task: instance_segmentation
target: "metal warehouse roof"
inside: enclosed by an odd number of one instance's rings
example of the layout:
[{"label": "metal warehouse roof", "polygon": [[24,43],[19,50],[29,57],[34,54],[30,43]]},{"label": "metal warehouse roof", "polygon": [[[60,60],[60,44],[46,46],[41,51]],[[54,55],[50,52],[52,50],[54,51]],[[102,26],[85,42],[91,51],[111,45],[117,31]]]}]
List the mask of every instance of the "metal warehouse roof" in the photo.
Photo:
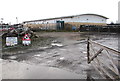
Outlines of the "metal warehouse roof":
[{"label": "metal warehouse roof", "polygon": [[59,19],[67,18],[71,18],[79,16],[87,15],[91,15],[98,16],[103,18],[108,19],[107,17],[101,15],[95,14],[82,14],[80,15],[67,16],[59,17],[53,18],[43,19],[37,20],[25,21],[23,23],[31,22],[42,21],[50,20]]}]

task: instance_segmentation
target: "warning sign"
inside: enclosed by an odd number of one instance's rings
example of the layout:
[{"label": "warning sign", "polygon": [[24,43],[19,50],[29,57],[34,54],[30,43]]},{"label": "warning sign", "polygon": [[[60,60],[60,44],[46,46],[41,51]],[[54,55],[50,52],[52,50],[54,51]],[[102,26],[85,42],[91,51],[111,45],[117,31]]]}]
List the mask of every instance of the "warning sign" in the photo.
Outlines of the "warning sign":
[{"label": "warning sign", "polygon": [[25,34],[25,35],[22,40],[25,40],[30,41],[31,40],[29,36],[27,35],[29,34]]},{"label": "warning sign", "polygon": [[31,44],[31,40],[29,36],[27,35],[29,34],[25,34],[25,35],[22,39],[22,41],[23,45],[27,45]]}]

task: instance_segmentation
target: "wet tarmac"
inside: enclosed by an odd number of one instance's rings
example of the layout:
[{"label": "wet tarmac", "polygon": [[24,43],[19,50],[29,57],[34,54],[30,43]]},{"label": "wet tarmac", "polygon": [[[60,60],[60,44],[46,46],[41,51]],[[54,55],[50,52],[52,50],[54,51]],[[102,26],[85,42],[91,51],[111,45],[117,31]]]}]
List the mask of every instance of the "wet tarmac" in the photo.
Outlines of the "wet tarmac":
[{"label": "wet tarmac", "polygon": [[[65,79],[87,79],[88,75],[89,75],[93,78],[97,79],[101,79],[102,78],[99,74],[93,67],[91,64],[87,64],[87,43],[86,41],[88,36],[93,40],[110,47],[114,49],[118,50],[118,35],[114,33],[110,34],[105,34],[101,35],[97,33],[98,34],[88,34],[76,32],[43,32],[41,33],[37,32],[35,33],[41,37],[37,38],[36,38],[32,40],[32,45],[28,46],[19,45],[19,46],[8,48],[10,47],[3,47],[2,54],[3,52],[3,61],[2,68],[3,66],[2,73],[3,71],[2,76],[5,79],[16,79],[14,78],[21,79]],[[57,75],[56,76],[56,77],[53,76]]]}]

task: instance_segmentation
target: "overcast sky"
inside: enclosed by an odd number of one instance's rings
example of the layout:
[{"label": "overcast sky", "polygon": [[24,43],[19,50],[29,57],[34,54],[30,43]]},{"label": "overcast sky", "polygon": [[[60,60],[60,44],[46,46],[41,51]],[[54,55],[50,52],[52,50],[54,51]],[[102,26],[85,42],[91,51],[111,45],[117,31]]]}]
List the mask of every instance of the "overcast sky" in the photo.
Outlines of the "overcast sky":
[{"label": "overcast sky", "polygon": [[108,23],[112,21],[115,22],[118,20],[118,3],[120,0],[0,0],[0,19],[3,18],[5,23],[10,23],[10,21],[13,25],[13,23],[17,23],[16,18],[17,16],[18,18],[18,22],[20,23],[24,21],[33,20],[49,18],[65,16],[75,15],[82,14],[90,13],[102,15],[108,17]]}]

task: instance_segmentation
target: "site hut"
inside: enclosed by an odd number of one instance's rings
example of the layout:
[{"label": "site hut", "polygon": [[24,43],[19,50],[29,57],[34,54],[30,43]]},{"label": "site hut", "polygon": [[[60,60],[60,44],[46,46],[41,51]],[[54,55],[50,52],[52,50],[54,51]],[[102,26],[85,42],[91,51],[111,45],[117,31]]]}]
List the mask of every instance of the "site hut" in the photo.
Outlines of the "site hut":
[{"label": "site hut", "polygon": [[38,29],[45,30],[73,30],[71,29],[77,30],[81,27],[80,26],[84,25],[99,26],[103,26],[107,25],[106,22],[108,18],[104,16],[96,14],[82,14],[80,15],[76,15],[68,16],[60,17],[45,19],[38,20],[26,21],[23,22],[26,27],[29,27],[35,29],[40,28]]}]

